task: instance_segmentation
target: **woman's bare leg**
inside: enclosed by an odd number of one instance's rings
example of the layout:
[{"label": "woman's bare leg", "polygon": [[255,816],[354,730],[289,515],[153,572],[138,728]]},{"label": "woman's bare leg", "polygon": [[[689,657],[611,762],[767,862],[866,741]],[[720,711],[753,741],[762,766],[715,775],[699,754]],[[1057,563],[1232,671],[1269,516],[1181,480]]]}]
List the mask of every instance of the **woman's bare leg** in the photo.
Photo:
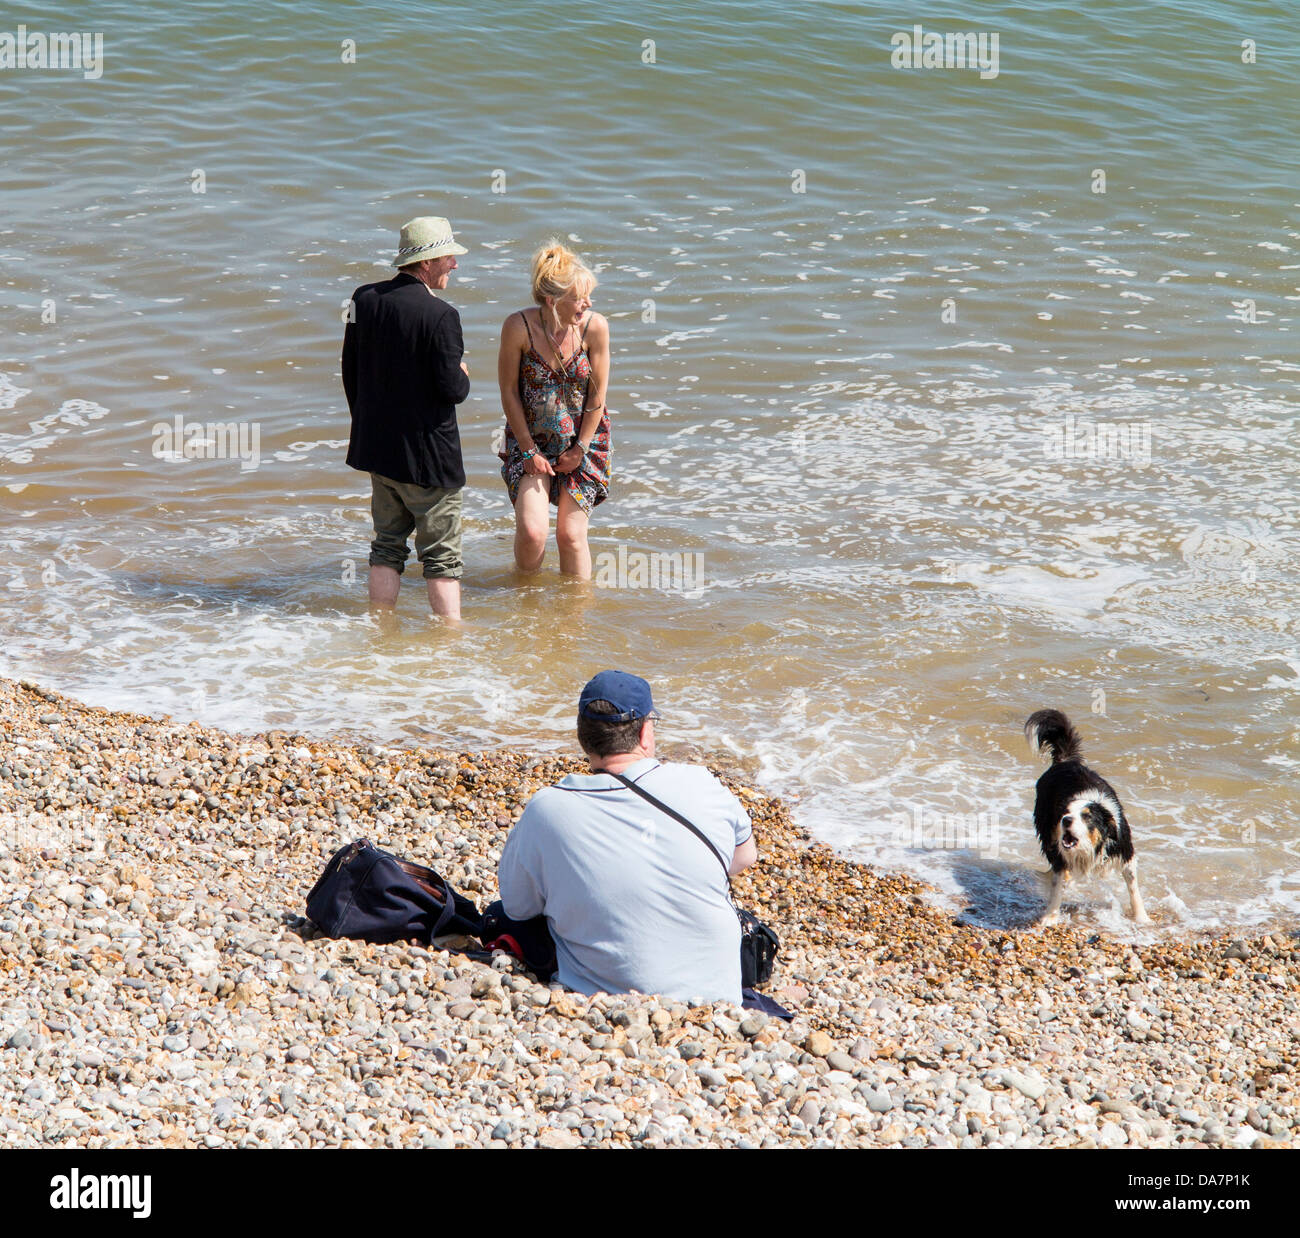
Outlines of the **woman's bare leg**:
[{"label": "woman's bare leg", "polygon": [[588,516],[566,490],[561,492],[556,527],[557,543],[559,550],[561,572],[576,576],[581,579],[591,579],[592,565],[587,536],[588,532]]},{"label": "woman's bare leg", "polygon": [[549,508],[549,476],[527,474],[520,480],[515,505],[516,531],[514,545],[514,554],[517,567],[522,571],[531,572],[538,570],[544,558],[550,523]]}]

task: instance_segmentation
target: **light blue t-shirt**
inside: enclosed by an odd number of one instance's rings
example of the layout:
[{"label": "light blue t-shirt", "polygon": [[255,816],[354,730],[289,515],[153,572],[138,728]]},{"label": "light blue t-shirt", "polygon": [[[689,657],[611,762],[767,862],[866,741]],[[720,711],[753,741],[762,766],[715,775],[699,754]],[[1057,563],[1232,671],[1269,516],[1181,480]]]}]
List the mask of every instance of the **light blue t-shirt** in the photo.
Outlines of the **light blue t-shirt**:
[{"label": "light blue t-shirt", "polygon": [[[545,914],[556,944],[559,982],[581,993],[641,991],[685,999],[740,1002],[739,922],[728,897],[726,876],[716,855],[691,831],[605,773],[571,775],[534,795],[507,839],[498,870],[504,913],[518,920]],[[703,767],[660,763],[648,757],[623,770],[625,776],[680,813],[710,839],[729,865],[736,847],[752,837],[751,821],[736,797]]]}]

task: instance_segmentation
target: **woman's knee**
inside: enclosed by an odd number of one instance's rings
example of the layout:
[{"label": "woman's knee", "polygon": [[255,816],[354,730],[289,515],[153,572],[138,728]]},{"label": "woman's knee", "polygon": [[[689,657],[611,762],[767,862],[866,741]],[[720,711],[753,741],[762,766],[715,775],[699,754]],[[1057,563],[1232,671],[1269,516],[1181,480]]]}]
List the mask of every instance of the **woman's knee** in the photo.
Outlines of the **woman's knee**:
[{"label": "woman's knee", "polygon": [[562,515],[557,521],[556,532],[557,546],[562,550],[578,550],[586,546],[588,530],[586,516],[579,512],[566,517]]},{"label": "woman's knee", "polygon": [[548,514],[545,509],[538,511],[530,505],[528,509],[522,508],[516,510],[516,535],[518,540],[531,544],[544,545],[549,532],[549,523]]},{"label": "woman's knee", "polygon": [[536,568],[544,557],[548,532],[547,524],[543,523],[539,526],[522,521],[517,524],[514,548],[516,563],[529,570]]}]

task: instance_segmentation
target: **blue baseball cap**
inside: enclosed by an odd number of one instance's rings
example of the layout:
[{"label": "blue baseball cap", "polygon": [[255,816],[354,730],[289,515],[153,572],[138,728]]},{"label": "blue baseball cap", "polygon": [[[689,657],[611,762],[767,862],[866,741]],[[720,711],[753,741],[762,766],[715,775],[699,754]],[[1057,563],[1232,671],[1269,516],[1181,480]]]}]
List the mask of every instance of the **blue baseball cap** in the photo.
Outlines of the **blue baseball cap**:
[{"label": "blue baseball cap", "polygon": [[[658,717],[653,705],[649,683],[640,677],[618,670],[606,670],[597,674],[584,686],[579,701],[579,717],[603,722],[626,722],[651,716]],[[593,713],[587,708],[594,701],[605,701],[614,707],[615,713]]]}]

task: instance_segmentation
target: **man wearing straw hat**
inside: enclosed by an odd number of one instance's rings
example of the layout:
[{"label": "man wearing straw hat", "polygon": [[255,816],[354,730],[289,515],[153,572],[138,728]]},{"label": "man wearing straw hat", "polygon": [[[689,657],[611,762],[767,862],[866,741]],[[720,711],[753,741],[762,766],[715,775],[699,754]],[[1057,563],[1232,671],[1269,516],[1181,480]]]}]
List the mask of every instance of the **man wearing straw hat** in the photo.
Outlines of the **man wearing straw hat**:
[{"label": "man wearing straw hat", "polygon": [[466,481],[455,409],[470,392],[459,313],[434,293],[446,287],[464,247],[455,242],[448,220],[421,216],[401,228],[395,278],[359,287],[353,294],[342,351],[342,379],[352,419],[347,464],[371,475],[374,534],[369,559],[369,598],[373,608],[394,608],[409,551],[406,540],[413,534],[433,612],[450,620],[460,619],[460,579],[462,575],[461,491]]}]

